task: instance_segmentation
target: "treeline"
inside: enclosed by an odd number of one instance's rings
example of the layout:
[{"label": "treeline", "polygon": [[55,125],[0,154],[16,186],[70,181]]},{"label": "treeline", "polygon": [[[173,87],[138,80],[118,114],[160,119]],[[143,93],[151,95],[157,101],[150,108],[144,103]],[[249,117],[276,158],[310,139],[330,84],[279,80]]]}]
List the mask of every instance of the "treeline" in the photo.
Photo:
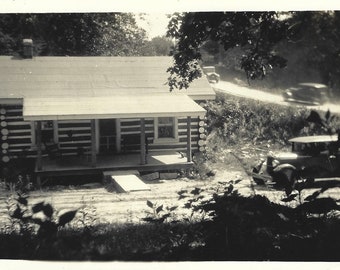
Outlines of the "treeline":
[{"label": "treeline", "polygon": [[26,38],[34,39],[34,55],[49,55],[60,56],[64,55],[75,56],[81,56],[85,55],[94,56],[135,56],[168,55],[173,42],[165,37],[156,37],[148,41],[146,31],[137,25],[135,15],[130,13],[64,13],[60,14],[54,13],[48,14],[0,14],[0,55],[15,55],[20,53],[22,49],[22,40]]}]

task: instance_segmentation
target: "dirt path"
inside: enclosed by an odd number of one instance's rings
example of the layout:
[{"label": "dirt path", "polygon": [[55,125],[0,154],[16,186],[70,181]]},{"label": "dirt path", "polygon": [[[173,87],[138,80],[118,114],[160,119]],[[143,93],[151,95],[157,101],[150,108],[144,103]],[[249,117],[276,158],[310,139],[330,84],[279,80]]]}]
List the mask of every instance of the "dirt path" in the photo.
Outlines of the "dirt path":
[{"label": "dirt path", "polygon": [[[179,206],[177,211],[179,216],[188,214],[181,208],[186,201],[180,200],[179,202],[177,192],[184,189],[191,191],[193,189],[197,187],[207,189],[218,185],[219,182],[225,182],[233,180],[241,180],[235,187],[243,196],[248,196],[253,194],[250,178],[245,172],[237,160],[231,154],[226,163],[211,164],[211,168],[216,172],[215,176],[202,180],[197,180],[185,178],[181,178],[169,180],[159,180],[146,182],[151,191],[142,191],[127,193],[118,193],[114,190],[110,190],[110,186],[106,187],[99,183],[85,185],[74,187],[62,187],[58,186],[40,191],[34,191],[30,192],[29,204],[31,205],[43,201],[47,203],[51,203],[56,210],[61,211],[80,209],[86,207],[88,212],[100,222],[113,222],[117,223],[126,222],[140,222],[141,218],[146,217],[148,209],[147,200],[151,201],[158,205],[171,206]],[[2,191],[0,198],[0,222],[8,222],[8,217],[6,207],[6,201],[11,194],[7,191]]]},{"label": "dirt path", "polygon": [[213,84],[212,87],[218,92],[222,92],[241,97],[244,97],[269,103],[273,103],[286,106],[304,106],[308,108],[317,110],[326,111],[329,109],[332,113],[340,113],[340,108],[339,104],[328,103],[321,106],[309,106],[298,104],[284,102],[282,96],[280,95],[254,89],[249,86],[245,85],[243,86],[229,82],[221,81],[216,84]]}]

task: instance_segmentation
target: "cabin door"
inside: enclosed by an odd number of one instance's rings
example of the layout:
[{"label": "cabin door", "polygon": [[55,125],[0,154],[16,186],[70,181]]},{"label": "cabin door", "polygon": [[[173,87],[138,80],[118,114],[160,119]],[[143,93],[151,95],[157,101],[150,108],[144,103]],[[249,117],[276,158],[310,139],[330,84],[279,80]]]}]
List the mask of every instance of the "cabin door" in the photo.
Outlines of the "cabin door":
[{"label": "cabin door", "polygon": [[114,119],[100,119],[99,122],[99,153],[102,154],[111,154],[116,152],[116,120]]}]

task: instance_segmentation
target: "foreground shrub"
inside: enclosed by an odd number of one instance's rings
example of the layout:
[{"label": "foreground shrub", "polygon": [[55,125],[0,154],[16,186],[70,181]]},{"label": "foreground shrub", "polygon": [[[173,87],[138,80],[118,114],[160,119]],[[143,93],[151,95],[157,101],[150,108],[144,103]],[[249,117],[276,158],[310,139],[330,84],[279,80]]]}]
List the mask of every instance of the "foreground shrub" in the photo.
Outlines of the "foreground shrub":
[{"label": "foreground shrub", "polygon": [[[65,226],[59,226],[56,234],[52,237],[27,230],[21,231],[9,231],[0,233],[0,255],[2,259],[55,260],[88,260],[159,261],[179,261],[254,260],[258,261],[267,260],[290,261],[338,261],[340,256],[338,251],[340,247],[340,221],[336,212],[329,207],[315,213],[315,203],[320,205],[317,192],[297,206],[293,207],[273,203],[263,196],[242,197],[235,188],[240,180],[221,182],[217,187],[197,188],[190,190],[182,190],[178,192],[178,199],[183,201],[183,207],[190,211],[187,218],[176,219],[175,211],[180,209],[172,209],[147,201],[150,211],[147,221],[139,224],[96,224],[86,229],[71,226],[72,222]],[[52,211],[44,204],[40,204],[45,210],[48,217]]]}]

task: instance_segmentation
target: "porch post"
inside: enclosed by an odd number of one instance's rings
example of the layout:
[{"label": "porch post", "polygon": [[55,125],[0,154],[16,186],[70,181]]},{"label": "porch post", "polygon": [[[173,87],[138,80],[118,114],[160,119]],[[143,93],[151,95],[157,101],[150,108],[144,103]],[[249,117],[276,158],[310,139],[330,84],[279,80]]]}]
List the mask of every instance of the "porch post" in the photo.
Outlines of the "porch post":
[{"label": "porch post", "polygon": [[38,171],[42,170],[42,143],[41,126],[41,121],[37,121],[36,139],[37,151],[37,167]]},{"label": "porch post", "polygon": [[91,159],[92,167],[96,167],[96,147],[96,121],[93,119],[91,119]]},{"label": "porch post", "polygon": [[120,153],[121,151],[121,122],[119,118],[117,118],[115,122],[116,128],[116,149],[117,153]]},{"label": "porch post", "polygon": [[192,155],[191,138],[191,118],[189,115],[187,118],[187,161],[190,162],[192,161]]},{"label": "porch post", "polygon": [[145,165],[147,163],[146,160],[146,152],[145,135],[145,118],[141,118],[140,120],[141,130],[140,142],[141,146],[141,155],[140,157],[141,165]]}]

